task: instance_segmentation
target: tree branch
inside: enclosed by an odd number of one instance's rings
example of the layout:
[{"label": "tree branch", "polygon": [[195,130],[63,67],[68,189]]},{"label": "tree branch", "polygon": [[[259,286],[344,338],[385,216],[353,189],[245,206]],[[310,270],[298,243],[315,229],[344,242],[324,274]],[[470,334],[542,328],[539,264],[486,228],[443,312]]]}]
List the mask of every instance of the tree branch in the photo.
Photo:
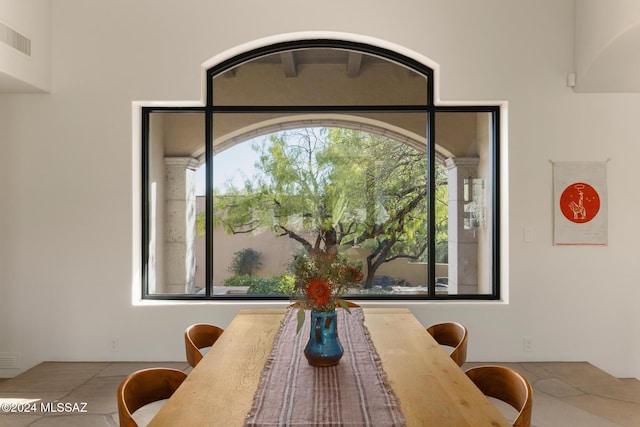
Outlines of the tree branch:
[{"label": "tree branch", "polygon": [[286,235],[302,244],[305,249],[309,253],[311,253],[313,249],[311,243],[293,231],[288,229],[283,226],[278,224],[274,226],[276,233],[279,228],[282,232],[278,235],[282,236]]}]

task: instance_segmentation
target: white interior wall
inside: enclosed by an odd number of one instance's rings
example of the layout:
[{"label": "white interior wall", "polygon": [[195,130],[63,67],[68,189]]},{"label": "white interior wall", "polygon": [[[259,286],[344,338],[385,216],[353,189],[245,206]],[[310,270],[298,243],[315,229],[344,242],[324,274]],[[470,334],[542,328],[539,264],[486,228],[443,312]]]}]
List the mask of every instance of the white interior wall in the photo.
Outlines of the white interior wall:
[{"label": "white interior wall", "polygon": [[5,43],[0,43],[0,92],[45,92],[51,90],[51,29],[50,24],[51,0],[30,0],[26,2],[18,0],[0,0],[0,23],[32,41],[30,56]]},{"label": "white interior wall", "polygon": [[640,55],[637,48],[640,43],[640,3],[636,0],[610,0],[605,2],[600,0],[581,0],[575,2],[575,70],[576,92],[640,92]]},{"label": "white interior wall", "polygon": [[[148,100],[197,101],[201,99],[201,63],[238,45],[265,37],[318,30],[357,34],[396,44],[439,63],[439,98],[443,101],[508,101],[508,137],[504,140],[503,249],[502,287],[509,303],[407,303],[424,325],[451,319],[465,323],[470,330],[469,357],[471,361],[586,360],[620,377],[640,376],[640,350],[637,309],[639,273],[635,251],[638,231],[632,227],[639,202],[628,190],[638,154],[640,96],[633,94],[577,94],[565,84],[567,74],[573,71],[573,0],[477,1],[412,0],[402,4],[382,2],[327,0],[321,5],[288,0],[267,3],[244,0],[233,2],[126,0],[69,0],[52,2],[53,86],[52,94],[26,95],[0,94],[0,199],[2,206],[0,220],[0,352],[21,352],[22,368],[0,370],[0,377],[12,376],[42,360],[184,360],[182,333],[187,324],[204,321],[226,326],[243,304],[132,305],[132,278],[138,277],[131,237],[138,232],[135,220],[137,160],[132,144],[131,102]],[[609,247],[552,247],[552,185],[550,160],[608,160],[609,204]],[[523,227],[534,229],[534,242],[523,243]],[[533,337],[533,352],[523,352],[523,336]],[[120,351],[111,352],[110,340],[119,337]]]}]

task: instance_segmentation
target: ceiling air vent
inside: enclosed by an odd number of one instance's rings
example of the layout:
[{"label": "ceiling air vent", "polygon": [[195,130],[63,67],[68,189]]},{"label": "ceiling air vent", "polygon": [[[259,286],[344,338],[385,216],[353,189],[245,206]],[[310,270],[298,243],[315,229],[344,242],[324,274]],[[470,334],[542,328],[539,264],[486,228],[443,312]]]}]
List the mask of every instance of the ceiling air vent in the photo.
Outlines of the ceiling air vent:
[{"label": "ceiling air vent", "polygon": [[0,24],[0,42],[4,43],[12,47],[29,56],[31,56],[31,40],[21,34],[1,23]]}]

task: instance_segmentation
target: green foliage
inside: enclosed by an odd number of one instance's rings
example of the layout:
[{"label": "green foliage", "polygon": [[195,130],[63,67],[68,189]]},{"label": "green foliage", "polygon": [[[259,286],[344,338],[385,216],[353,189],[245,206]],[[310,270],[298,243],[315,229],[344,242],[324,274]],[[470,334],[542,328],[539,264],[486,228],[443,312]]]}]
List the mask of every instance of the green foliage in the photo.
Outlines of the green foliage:
[{"label": "green foliage", "polygon": [[[270,230],[298,241],[309,254],[318,250],[321,243],[328,244],[326,235],[335,235],[332,245],[344,247],[357,244],[370,250],[373,254],[367,262],[367,280],[364,286],[369,286],[377,268],[383,263],[398,258],[425,261],[428,240],[427,187],[428,166],[425,152],[382,136],[344,128],[305,128],[271,135],[264,144],[252,147],[259,153],[259,161],[254,165],[258,173],[244,184],[243,188],[228,187],[223,194],[216,194],[214,199],[216,223],[223,225],[228,233],[243,233]],[[436,164],[436,195],[435,241],[438,260],[447,259],[447,176],[444,167]]]},{"label": "green foliage", "polygon": [[206,230],[206,217],[204,212],[201,212],[196,215],[196,235],[199,236],[205,236]]},{"label": "green foliage", "polygon": [[295,283],[295,276],[291,274],[284,274],[279,277],[279,281],[277,287],[278,292],[289,295],[293,294]]},{"label": "green foliage", "polygon": [[251,248],[246,248],[239,251],[235,252],[232,260],[227,270],[237,275],[253,275],[262,266],[261,257],[261,253]]},{"label": "green foliage", "polygon": [[[448,263],[448,205],[449,189],[447,179],[447,174],[445,168],[441,165],[436,165],[436,169],[435,210],[435,234],[434,238],[435,242],[435,258],[437,263]],[[427,262],[426,257],[423,261]]]},{"label": "green foliage", "polygon": [[289,273],[268,278],[263,278],[255,276],[243,275],[235,275],[225,280],[224,285],[227,286],[249,286],[248,294],[279,294],[290,295],[293,291],[295,281],[295,277]]}]

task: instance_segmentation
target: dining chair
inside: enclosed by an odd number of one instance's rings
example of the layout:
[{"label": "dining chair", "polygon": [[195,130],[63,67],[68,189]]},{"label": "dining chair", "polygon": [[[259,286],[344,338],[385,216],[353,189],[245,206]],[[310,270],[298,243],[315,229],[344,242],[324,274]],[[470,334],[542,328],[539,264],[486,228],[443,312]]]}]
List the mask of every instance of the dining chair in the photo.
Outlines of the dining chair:
[{"label": "dining chair", "polygon": [[186,354],[187,361],[191,367],[195,367],[203,357],[201,349],[212,346],[222,334],[224,330],[218,326],[202,323],[190,325],[186,330],[184,334]]},{"label": "dining chair", "polygon": [[450,357],[460,366],[461,366],[465,363],[467,355],[467,344],[468,332],[465,326],[456,322],[447,322],[443,323],[437,324],[428,327],[427,330],[439,344],[451,347],[453,347]]},{"label": "dining chair", "polygon": [[487,365],[470,368],[465,373],[484,394],[507,403],[519,412],[513,423],[513,427],[530,427],[532,414],[532,389],[530,383],[524,376],[512,369],[504,366]]},{"label": "dining chair", "polygon": [[132,414],[144,406],[171,397],[175,391],[187,377],[186,373],[179,370],[168,368],[150,368],[134,372],[126,377],[119,386],[117,394],[117,404],[119,417],[120,427],[137,427],[138,425]]}]

